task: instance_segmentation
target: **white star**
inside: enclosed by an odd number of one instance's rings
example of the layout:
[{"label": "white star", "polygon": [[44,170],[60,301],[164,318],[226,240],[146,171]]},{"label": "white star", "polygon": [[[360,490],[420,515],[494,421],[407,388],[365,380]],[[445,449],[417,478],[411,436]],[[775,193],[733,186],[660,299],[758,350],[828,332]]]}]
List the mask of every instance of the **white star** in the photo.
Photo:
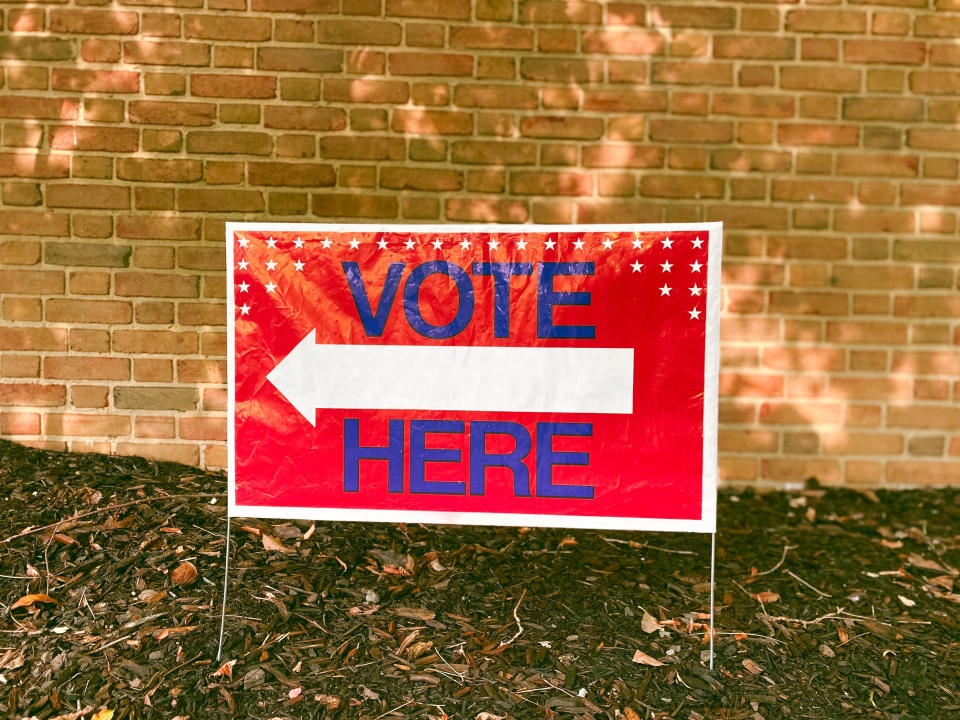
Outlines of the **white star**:
[{"label": "white star", "polygon": [[238,243],[241,248],[245,248],[248,244],[249,243],[249,239],[245,237],[241,236],[238,239]]},{"label": "white star", "polygon": [[355,236],[349,243],[350,248],[353,249],[358,249],[359,243]]},{"label": "white star", "polygon": [[577,239],[579,240],[574,241],[574,247],[579,250],[583,249],[585,242],[581,239]]},{"label": "white star", "polygon": [[615,241],[613,240],[608,239],[601,242],[602,246],[607,250],[611,249]]},{"label": "white star", "polygon": [[332,241],[328,239],[324,239],[324,240],[320,242],[324,249],[328,249],[332,246]]},{"label": "white star", "polygon": [[249,284],[245,282],[241,282],[238,287],[240,292],[247,292],[249,288]]},{"label": "white star", "polygon": [[664,263],[659,266],[661,267],[663,272],[671,272],[673,266],[669,261],[665,261]]},{"label": "white star", "polygon": [[491,239],[488,243],[488,247],[490,250],[494,250],[499,248],[500,243],[495,239]]},{"label": "white star", "polygon": [[244,259],[242,259],[238,264],[238,268],[242,270],[246,270],[248,266],[248,262]]},{"label": "white star", "polygon": [[633,272],[640,272],[642,268],[643,264],[638,261],[636,261],[630,266],[633,268]]},{"label": "white star", "polygon": [[688,311],[691,319],[699,319],[700,313],[701,311],[697,309],[692,309],[694,310]]},{"label": "white star", "polygon": [[521,239],[515,243],[518,250],[525,250],[527,244],[528,244],[526,240]]},{"label": "white star", "polygon": [[277,287],[277,285],[271,282],[265,285],[267,292],[272,293]]},{"label": "white star", "polygon": [[671,250],[673,241],[669,238],[665,238],[662,242],[663,247]]},{"label": "white star", "polygon": [[443,244],[441,240],[438,238],[431,243],[435,249],[441,249]]},{"label": "white star", "polygon": [[251,306],[245,304],[240,307],[241,314],[244,315],[248,315],[251,308]]},{"label": "white star", "polygon": [[386,240],[382,239],[378,241],[377,242],[378,247],[382,250],[386,250],[388,246],[388,244]]},{"label": "white star", "polygon": [[271,259],[266,263],[266,266],[269,271],[273,271],[276,267],[277,263]]},{"label": "white star", "polygon": [[691,295],[696,296],[700,296],[703,290],[702,288],[695,284],[694,286],[690,288]]},{"label": "white star", "polygon": [[408,239],[404,244],[407,249],[413,249],[415,245],[415,241],[411,240],[413,239]]},{"label": "white star", "polygon": [[694,263],[690,265],[692,272],[700,272],[702,265],[698,260]]},{"label": "white star", "polygon": [[298,236],[296,240],[294,242],[295,247],[299,249],[303,247],[304,243],[304,241]]},{"label": "white star", "polygon": [[692,242],[693,247],[697,249],[701,249],[703,242],[703,240],[698,237]]},{"label": "white star", "polygon": [[642,247],[642,240],[638,237],[632,241],[632,244],[633,248],[637,249],[641,249]]},{"label": "white star", "polygon": [[659,288],[661,292],[661,296],[665,295],[669,296],[671,289],[670,287],[665,284],[663,287]]},{"label": "white star", "polygon": [[270,237],[267,241],[267,245],[271,248],[275,248],[276,246],[276,241],[274,238]]},{"label": "white star", "polygon": [[302,271],[304,267],[305,263],[301,261],[296,261],[295,264],[295,270],[303,272]]},{"label": "white star", "polygon": [[471,241],[467,239],[463,239],[460,243],[461,248],[464,249],[469,249],[472,245]]},{"label": "white star", "polygon": [[544,244],[546,249],[554,249],[556,243],[557,242],[551,239],[547,240]]}]

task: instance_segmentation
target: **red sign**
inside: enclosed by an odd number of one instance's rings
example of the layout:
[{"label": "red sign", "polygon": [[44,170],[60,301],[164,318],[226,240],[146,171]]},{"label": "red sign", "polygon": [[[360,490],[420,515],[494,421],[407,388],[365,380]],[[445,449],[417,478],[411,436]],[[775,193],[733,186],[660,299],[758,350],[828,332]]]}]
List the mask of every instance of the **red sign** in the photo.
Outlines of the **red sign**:
[{"label": "red sign", "polygon": [[230,395],[230,514],[236,516],[666,530],[713,532],[715,524],[720,225],[484,226],[311,225],[236,223],[227,225]]}]

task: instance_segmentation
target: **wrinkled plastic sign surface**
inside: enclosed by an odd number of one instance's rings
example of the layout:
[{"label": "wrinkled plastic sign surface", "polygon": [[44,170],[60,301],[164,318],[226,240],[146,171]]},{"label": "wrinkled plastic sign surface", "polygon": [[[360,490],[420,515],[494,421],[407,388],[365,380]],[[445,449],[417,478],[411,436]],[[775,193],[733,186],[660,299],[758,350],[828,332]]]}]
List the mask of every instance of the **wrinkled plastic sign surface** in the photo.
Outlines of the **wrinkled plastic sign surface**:
[{"label": "wrinkled plastic sign surface", "polygon": [[227,225],[230,515],[238,516],[712,532],[715,528],[720,225],[484,226],[400,226],[231,223]]}]

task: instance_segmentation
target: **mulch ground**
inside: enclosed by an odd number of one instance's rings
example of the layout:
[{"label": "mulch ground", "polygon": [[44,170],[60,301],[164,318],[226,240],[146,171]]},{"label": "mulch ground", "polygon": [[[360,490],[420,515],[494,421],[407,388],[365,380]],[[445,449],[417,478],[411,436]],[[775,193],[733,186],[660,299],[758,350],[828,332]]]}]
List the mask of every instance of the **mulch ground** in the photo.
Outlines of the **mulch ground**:
[{"label": "mulch ground", "polygon": [[6,498],[0,518],[0,717],[17,719],[228,718],[463,718],[485,720],[500,718],[957,718],[960,710],[960,489],[877,493],[813,489],[795,493],[721,493],[717,549],[716,666],[708,670],[709,537],[694,535],[408,525],[234,520],[225,643],[221,662],[216,661],[226,524],[223,477],[181,466],[136,459],[35,451],[0,440],[0,490]]}]

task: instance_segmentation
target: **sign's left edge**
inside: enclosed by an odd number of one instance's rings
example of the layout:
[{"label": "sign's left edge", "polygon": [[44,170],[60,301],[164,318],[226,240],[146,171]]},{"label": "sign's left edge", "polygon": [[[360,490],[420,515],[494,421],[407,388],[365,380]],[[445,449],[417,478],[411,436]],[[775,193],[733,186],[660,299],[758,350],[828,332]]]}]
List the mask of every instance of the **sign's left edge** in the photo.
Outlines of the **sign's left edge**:
[{"label": "sign's left edge", "polygon": [[237,223],[227,222],[225,227],[226,269],[227,355],[227,509],[228,517],[235,517],[236,500],[235,493],[236,489],[235,424],[235,392],[236,388],[235,365],[235,315],[236,317],[234,290],[234,259],[235,233],[241,224]]}]

